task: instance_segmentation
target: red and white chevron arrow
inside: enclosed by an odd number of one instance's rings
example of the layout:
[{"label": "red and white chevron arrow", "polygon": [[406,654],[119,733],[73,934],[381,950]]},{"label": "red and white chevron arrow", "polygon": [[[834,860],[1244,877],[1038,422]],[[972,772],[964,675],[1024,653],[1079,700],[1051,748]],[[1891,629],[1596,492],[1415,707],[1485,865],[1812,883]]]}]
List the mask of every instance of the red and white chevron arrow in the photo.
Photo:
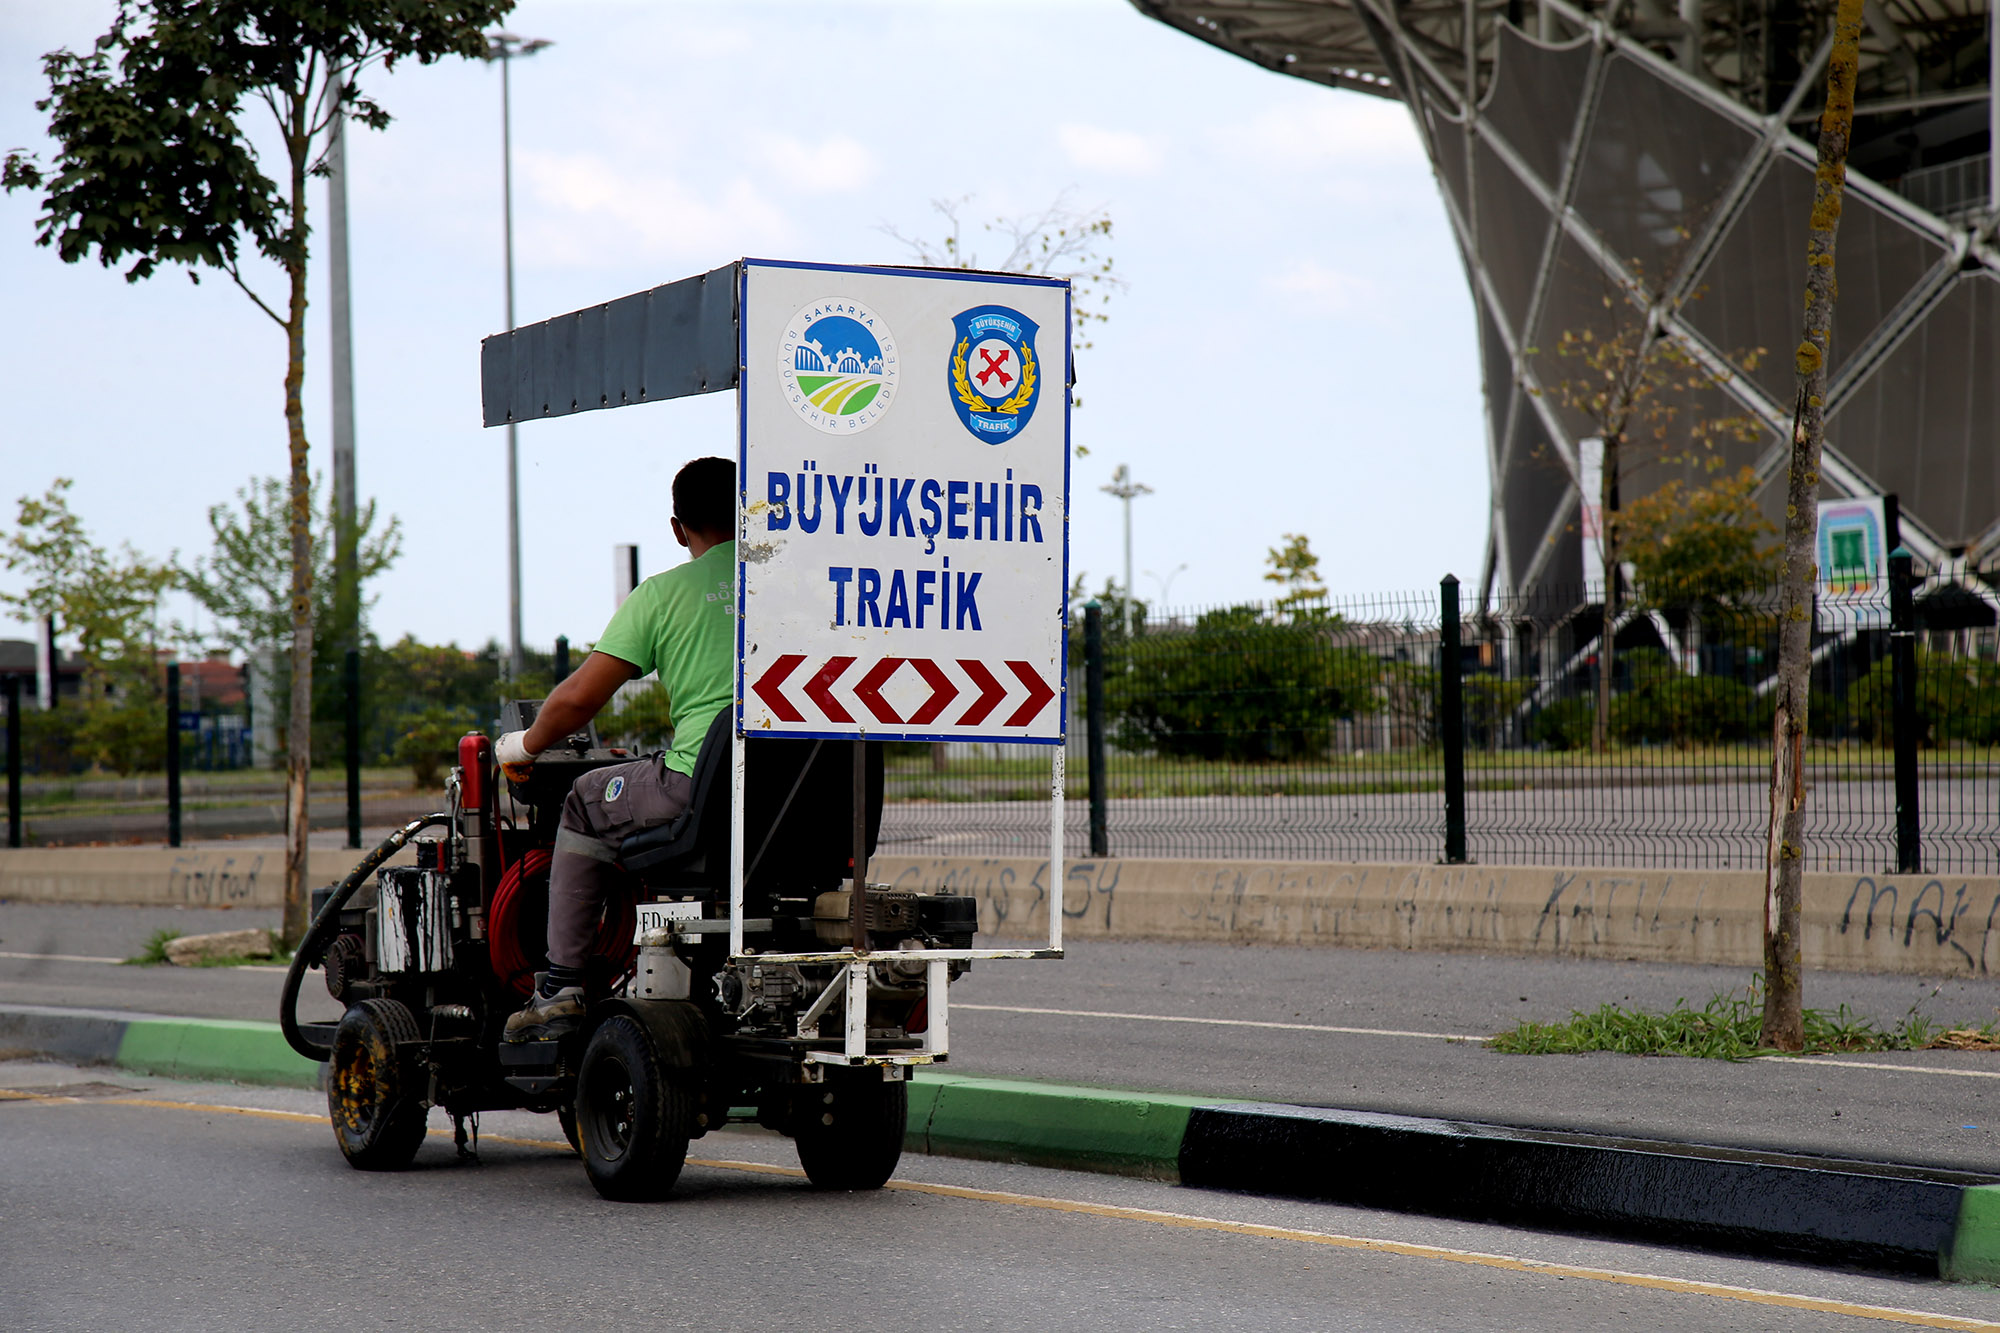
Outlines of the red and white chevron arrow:
[{"label": "red and white chevron arrow", "polygon": [[[933,659],[886,656],[860,667],[855,656],[833,656],[801,672],[808,660],[804,654],[785,654],[776,658],[749,686],[777,721],[804,724],[819,719],[838,724],[853,724],[859,710],[886,726],[957,728],[985,724],[1006,701],[1013,707],[997,725],[1003,728],[1028,728],[1056,696],[1056,691],[1030,662],[1010,660],[999,663],[1005,675],[976,659]],[[904,715],[883,692],[901,672],[911,672],[930,692]]]}]

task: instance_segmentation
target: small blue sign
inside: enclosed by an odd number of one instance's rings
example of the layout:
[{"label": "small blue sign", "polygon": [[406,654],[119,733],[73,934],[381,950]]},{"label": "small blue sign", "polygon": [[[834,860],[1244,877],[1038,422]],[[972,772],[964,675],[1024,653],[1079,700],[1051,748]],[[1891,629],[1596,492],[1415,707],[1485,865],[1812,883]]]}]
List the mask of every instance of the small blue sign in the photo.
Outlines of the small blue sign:
[{"label": "small blue sign", "polygon": [[199,731],[201,726],[202,714],[199,710],[180,710],[179,715],[179,728],[183,731]]},{"label": "small blue sign", "polygon": [[1043,377],[1034,343],[1039,326],[1017,310],[996,304],[966,310],[953,317],[954,335],[948,370],[949,385],[957,416],[974,437],[990,444],[1002,444],[1027,426],[1038,401]]}]

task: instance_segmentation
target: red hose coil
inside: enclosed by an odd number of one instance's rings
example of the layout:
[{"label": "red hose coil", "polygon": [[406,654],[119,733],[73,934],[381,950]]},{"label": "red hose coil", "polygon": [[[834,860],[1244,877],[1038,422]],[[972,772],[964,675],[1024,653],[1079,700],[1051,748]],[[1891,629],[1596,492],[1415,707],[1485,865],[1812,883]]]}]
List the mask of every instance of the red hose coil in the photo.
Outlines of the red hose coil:
[{"label": "red hose coil", "polygon": [[[508,864],[494,892],[487,928],[490,964],[496,976],[524,997],[532,991],[535,971],[546,965],[544,959],[528,957],[522,948],[520,933],[520,901],[524,887],[539,880],[544,891],[538,896],[546,903],[546,887],[552,859],[549,850],[535,847]],[[633,894],[614,890],[607,901],[605,913],[590,947],[593,956],[608,963],[613,978],[629,971],[636,957],[636,908]]]}]

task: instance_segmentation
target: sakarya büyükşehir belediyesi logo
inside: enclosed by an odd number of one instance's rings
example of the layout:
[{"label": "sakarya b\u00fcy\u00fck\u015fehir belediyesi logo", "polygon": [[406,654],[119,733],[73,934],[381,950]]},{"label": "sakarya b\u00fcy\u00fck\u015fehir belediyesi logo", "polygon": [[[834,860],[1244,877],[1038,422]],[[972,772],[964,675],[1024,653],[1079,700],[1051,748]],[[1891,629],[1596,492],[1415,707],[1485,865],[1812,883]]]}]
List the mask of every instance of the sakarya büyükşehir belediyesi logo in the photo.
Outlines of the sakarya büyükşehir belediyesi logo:
[{"label": "sakarya b\u00fcy\u00fck\u015fehir belediyesi logo", "polygon": [[802,421],[827,434],[853,434],[874,425],[892,406],[897,384],[897,351],[894,337],[885,322],[867,305],[844,297],[828,297],[803,305],[787,323],[779,347],[779,367],[783,395]]},{"label": "sakarya b\u00fcy\u00fck\u015fehir belediyesi logo", "polygon": [[949,382],[958,418],[975,437],[993,445],[1007,441],[1026,427],[1038,401],[1042,376],[1034,342],[1039,326],[1017,310],[996,304],[971,308],[953,317],[954,339],[949,364]]}]

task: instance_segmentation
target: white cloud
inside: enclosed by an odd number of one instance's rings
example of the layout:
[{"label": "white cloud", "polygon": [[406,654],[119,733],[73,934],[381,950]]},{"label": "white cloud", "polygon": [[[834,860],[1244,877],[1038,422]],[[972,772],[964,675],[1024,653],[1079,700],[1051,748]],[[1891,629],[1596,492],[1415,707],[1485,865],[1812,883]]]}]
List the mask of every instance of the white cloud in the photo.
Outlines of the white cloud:
[{"label": "white cloud", "polygon": [[1078,123],[1062,125],[1058,131],[1058,143],[1065,155],[1076,166],[1118,174],[1141,176],[1153,174],[1163,164],[1165,152],[1158,140],[1135,132],[1110,129]]},{"label": "white cloud", "polygon": [[1367,166],[1423,162],[1423,150],[1407,109],[1399,103],[1371,97],[1318,95],[1263,112],[1246,126],[1224,131],[1229,142],[1265,161],[1295,166],[1308,163]]},{"label": "white cloud", "polygon": [[867,185],[877,176],[880,164],[866,147],[851,137],[836,135],[816,144],[781,135],[764,135],[761,144],[763,160],[777,172],[784,183],[814,193],[846,193]]},{"label": "white cloud", "polygon": [[751,182],[739,177],[717,188],[695,188],[670,175],[639,175],[595,156],[521,152],[519,165],[536,205],[522,219],[527,251],[538,262],[597,265],[613,254],[636,252],[647,255],[704,258],[720,253],[750,253],[784,247],[796,234],[788,216]]},{"label": "white cloud", "polygon": [[1334,313],[1374,307],[1375,285],[1366,278],[1328,268],[1313,260],[1304,260],[1284,273],[1267,279],[1264,285],[1268,289],[1291,297],[1319,313]]}]

